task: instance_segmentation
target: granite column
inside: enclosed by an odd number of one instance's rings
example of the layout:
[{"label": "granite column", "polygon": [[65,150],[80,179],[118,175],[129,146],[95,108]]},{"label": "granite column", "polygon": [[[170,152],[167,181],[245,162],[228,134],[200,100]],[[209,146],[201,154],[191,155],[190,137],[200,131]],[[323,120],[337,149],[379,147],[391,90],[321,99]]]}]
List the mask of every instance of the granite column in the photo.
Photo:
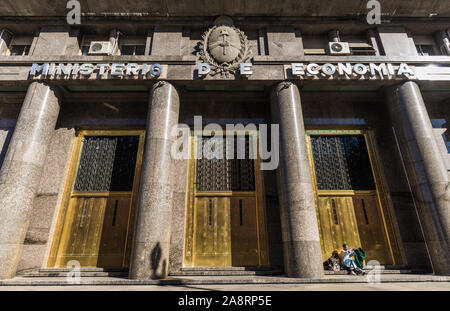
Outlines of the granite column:
[{"label": "granite column", "polygon": [[323,270],[320,241],[311,176],[308,157],[300,96],[297,86],[289,82],[281,82],[273,89],[271,104],[272,120],[280,126],[279,148],[280,152],[280,163],[277,172],[278,196],[279,196],[283,249],[286,275],[290,277],[311,278],[323,277]]},{"label": "granite column", "polygon": [[450,237],[450,184],[448,174],[434,135],[431,122],[428,114],[418,84],[412,81],[407,81],[389,90],[387,101],[393,129],[403,161],[409,184],[419,216],[428,250],[435,274],[442,275],[450,275],[450,251],[449,247]]},{"label": "granite column", "polygon": [[147,125],[146,138],[142,168],[135,241],[130,273],[130,279],[157,279],[167,277],[168,273],[172,204],[173,180],[173,160],[170,152],[172,144],[176,139],[171,132],[173,128],[177,126],[179,113],[179,98],[175,87],[170,83],[161,81],[156,83],[151,90]]},{"label": "granite column", "polygon": [[11,278],[15,276],[16,271],[29,222],[33,206],[33,201],[38,187],[50,142],[58,118],[60,107],[59,99],[51,86],[41,82],[32,82],[29,87],[10,143],[0,173],[0,279]]}]

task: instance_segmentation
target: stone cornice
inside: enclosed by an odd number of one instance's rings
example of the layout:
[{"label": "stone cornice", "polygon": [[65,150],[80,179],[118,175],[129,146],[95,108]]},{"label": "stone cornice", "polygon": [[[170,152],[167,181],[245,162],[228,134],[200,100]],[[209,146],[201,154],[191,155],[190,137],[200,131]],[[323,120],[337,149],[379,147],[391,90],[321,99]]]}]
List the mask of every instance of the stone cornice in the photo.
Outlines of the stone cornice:
[{"label": "stone cornice", "polygon": [[36,63],[129,63],[131,62],[144,63],[179,64],[190,65],[196,64],[196,56],[92,56],[70,55],[63,55],[61,56],[0,56],[0,64],[15,65],[20,65]]},{"label": "stone cornice", "polygon": [[[344,5],[342,1],[316,0],[287,0],[280,2],[254,0],[240,1],[231,1],[223,0],[208,2],[196,0],[135,1],[131,3],[120,0],[80,0],[81,10],[85,15],[104,16],[109,15],[120,16],[133,15],[163,17],[168,16],[216,16],[220,15],[239,16],[273,16],[286,17],[317,16],[336,17],[360,16],[367,13],[366,5],[368,0],[346,0]],[[450,9],[448,5],[448,0],[440,0],[428,1],[425,6],[421,1],[397,0],[379,0],[385,16],[398,17],[408,16],[417,17],[427,17],[432,13],[437,13],[441,16],[450,16]],[[15,0],[13,1],[4,1],[1,14],[5,16],[65,16],[67,12],[65,0]]]},{"label": "stone cornice", "polygon": [[304,62],[315,63],[347,63],[345,62],[354,63],[397,63],[420,64],[450,64],[450,56],[323,56],[319,55],[309,56],[302,56],[254,56],[254,64],[262,65],[265,64],[280,64]]},{"label": "stone cornice", "polygon": [[[61,56],[0,56],[0,65],[28,65],[34,63],[132,63],[155,63],[185,65],[195,65],[197,61],[197,57],[193,55],[181,56],[91,56],[69,55],[63,55]],[[397,63],[420,64],[450,64],[450,56],[324,56],[318,55],[310,56],[253,56],[253,63],[256,65],[285,64],[302,62],[311,63],[347,63]]]}]

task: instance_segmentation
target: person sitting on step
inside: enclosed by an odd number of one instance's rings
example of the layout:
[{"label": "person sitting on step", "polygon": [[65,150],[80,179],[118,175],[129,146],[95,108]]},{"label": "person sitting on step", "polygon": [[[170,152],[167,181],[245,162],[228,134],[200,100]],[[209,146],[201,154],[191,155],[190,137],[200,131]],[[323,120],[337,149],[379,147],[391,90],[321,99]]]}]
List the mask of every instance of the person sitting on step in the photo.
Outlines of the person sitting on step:
[{"label": "person sitting on step", "polygon": [[340,260],[338,250],[334,250],[332,253],[331,257],[326,261],[324,263],[324,267],[326,270],[330,270],[336,272],[340,271]]},{"label": "person sitting on step", "polygon": [[349,249],[347,244],[345,243],[344,242],[343,247],[343,248],[339,256],[341,261],[341,265],[346,269],[348,270],[348,274],[354,275],[359,274],[365,275],[365,272],[357,266],[353,258],[354,254],[354,249]]}]

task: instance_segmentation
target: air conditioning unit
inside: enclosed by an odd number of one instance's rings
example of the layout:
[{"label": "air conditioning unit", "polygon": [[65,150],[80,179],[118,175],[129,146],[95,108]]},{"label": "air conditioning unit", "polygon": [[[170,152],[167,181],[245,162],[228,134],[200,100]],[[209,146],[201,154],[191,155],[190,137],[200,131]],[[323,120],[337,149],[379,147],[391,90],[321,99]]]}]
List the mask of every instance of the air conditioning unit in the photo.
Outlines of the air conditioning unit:
[{"label": "air conditioning unit", "polygon": [[350,50],[349,43],[347,42],[329,42],[329,54],[332,55],[350,55]]},{"label": "air conditioning unit", "polygon": [[90,45],[89,51],[88,54],[97,55],[107,55],[111,53],[112,47],[111,42],[107,41],[92,41]]}]

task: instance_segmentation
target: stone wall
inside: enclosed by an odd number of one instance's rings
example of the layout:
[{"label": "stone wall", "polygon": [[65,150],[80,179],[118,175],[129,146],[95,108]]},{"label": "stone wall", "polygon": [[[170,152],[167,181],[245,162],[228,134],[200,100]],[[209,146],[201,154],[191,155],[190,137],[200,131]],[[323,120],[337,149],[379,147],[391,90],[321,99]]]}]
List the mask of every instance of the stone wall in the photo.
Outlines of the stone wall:
[{"label": "stone wall", "polygon": [[[40,186],[34,205],[32,217],[26,238],[19,270],[25,270],[44,266],[46,256],[52,240],[52,230],[59,210],[69,162],[72,143],[75,133],[75,128],[82,127],[101,129],[109,129],[139,126],[144,127],[147,107],[146,101],[139,99],[134,105],[122,100],[98,102],[79,102],[75,104],[69,99],[63,104]],[[329,92],[302,92],[302,104],[306,126],[332,125],[337,127],[346,126],[365,126],[373,128],[377,140],[377,144],[390,193],[407,262],[411,267],[426,269],[430,267],[420,227],[392,132],[382,109],[382,103],[378,93],[339,93],[340,98],[345,98],[345,101],[335,101],[336,94]],[[180,123],[193,125],[193,116],[202,115],[204,123],[216,122],[220,124],[233,123],[270,123],[270,110],[268,102],[268,95],[264,92],[221,93],[211,96],[197,92],[181,92]],[[185,221],[187,181],[187,160],[178,160],[175,164],[174,174],[176,174],[173,198],[173,221],[170,252],[170,271],[176,271],[182,267],[184,250]],[[266,213],[270,262],[272,266],[282,268],[283,264],[280,219],[275,176],[275,172],[265,171],[264,175],[266,202]],[[437,109],[436,116],[442,115],[443,111]]]}]

